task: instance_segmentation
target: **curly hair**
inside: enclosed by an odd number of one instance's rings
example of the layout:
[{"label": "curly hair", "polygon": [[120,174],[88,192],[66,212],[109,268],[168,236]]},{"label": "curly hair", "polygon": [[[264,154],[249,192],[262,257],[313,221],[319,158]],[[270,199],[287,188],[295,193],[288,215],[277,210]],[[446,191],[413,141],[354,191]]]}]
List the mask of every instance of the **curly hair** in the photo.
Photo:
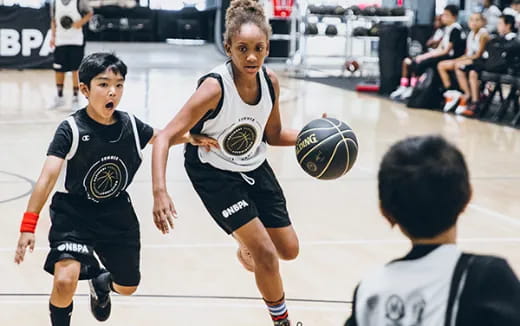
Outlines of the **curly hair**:
[{"label": "curly hair", "polygon": [[231,44],[231,40],[233,36],[239,33],[241,26],[249,23],[254,24],[263,31],[268,39],[271,35],[271,27],[268,23],[265,15],[263,7],[259,4],[257,0],[232,0],[230,6],[226,12],[226,20],[224,38],[224,42],[227,44]]}]

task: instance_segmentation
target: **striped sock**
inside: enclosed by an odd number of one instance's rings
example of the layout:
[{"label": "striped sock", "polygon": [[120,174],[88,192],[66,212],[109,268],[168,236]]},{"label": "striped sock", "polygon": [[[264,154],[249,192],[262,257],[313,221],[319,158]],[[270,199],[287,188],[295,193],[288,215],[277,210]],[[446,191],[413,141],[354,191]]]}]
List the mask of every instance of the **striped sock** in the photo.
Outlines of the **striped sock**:
[{"label": "striped sock", "polygon": [[282,298],[276,301],[272,302],[268,301],[264,299],[270,314],[273,321],[278,321],[283,320],[288,318],[288,311],[285,302],[285,295],[283,295]]}]

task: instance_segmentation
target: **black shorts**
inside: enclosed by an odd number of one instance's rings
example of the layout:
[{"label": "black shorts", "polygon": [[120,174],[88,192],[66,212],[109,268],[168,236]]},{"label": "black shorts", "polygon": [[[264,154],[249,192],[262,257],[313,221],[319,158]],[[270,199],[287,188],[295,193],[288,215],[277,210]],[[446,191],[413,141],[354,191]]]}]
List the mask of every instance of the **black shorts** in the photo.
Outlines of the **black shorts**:
[{"label": "black shorts", "polygon": [[64,46],[56,46],[54,53],[54,61],[53,66],[54,70],[58,72],[62,72],[77,71],[83,59],[84,55],[84,46],[70,45]]},{"label": "black shorts", "polygon": [[196,160],[185,160],[185,167],[189,177],[196,191],[210,214],[220,227],[229,235],[256,217],[258,217],[266,228],[279,228],[291,225],[291,223],[286,206],[286,201],[282,190],[270,166],[266,161],[259,167],[253,171],[241,173],[221,170]]},{"label": "black shorts", "polygon": [[83,199],[71,199],[71,195],[56,193],[53,197],[50,209],[50,216],[52,224],[49,234],[50,250],[43,269],[54,275],[54,267],[56,262],[67,259],[78,260],[81,264],[80,280],[93,278],[99,274],[100,267],[94,253],[98,256],[100,261],[111,274],[114,282],[123,286],[138,286],[140,279],[140,238],[139,223],[127,193],[123,193],[117,198],[108,203],[98,204],[87,202]]},{"label": "black shorts", "polygon": [[419,63],[417,63],[414,59],[410,69],[417,75],[415,76],[419,76],[425,72],[427,68],[432,68],[437,69],[437,64],[442,61],[454,59],[454,57],[447,55],[443,56],[435,57],[424,60]]}]

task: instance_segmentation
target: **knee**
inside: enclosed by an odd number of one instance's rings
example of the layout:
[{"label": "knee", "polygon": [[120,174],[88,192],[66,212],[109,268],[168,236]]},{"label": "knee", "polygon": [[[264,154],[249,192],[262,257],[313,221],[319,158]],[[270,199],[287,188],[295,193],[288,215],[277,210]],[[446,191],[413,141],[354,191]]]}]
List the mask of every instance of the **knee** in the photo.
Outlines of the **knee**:
[{"label": "knee", "polygon": [[278,256],[274,245],[262,244],[255,248],[250,248],[250,251],[253,256],[253,259],[255,263],[255,270],[259,269],[259,268],[265,271],[270,272],[278,272]]},{"label": "knee", "polygon": [[298,257],[299,251],[299,246],[298,241],[293,241],[282,248],[278,248],[278,254],[281,259],[286,260],[293,260]]},{"label": "knee", "polygon": [[59,275],[55,275],[54,282],[54,286],[57,293],[61,296],[71,296],[74,294],[77,284],[77,279],[72,275],[65,274],[61,274]]},{"label": "knee", "polygon": [[137,290],[137,286],[123,286],[115,285],[114,288],[118,294],[128,296],[133,294]]}]

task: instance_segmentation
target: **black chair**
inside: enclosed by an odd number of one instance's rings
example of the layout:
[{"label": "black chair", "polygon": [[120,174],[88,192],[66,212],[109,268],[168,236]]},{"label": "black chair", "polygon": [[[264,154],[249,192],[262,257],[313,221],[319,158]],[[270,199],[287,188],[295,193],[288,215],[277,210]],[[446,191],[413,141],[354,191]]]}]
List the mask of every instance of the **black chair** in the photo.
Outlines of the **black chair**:
[{"label": "black chair", "polygon": [[498,109],[490,119],[495,122],[499,122],[503,119],[507,112],[510,107],[513,105],[515,113],[518,109],[518,77],[514,76],[510,74],[505,74],[500,76],[500,85],[510,85],[510,91],[507,97],[501,103]]}]

